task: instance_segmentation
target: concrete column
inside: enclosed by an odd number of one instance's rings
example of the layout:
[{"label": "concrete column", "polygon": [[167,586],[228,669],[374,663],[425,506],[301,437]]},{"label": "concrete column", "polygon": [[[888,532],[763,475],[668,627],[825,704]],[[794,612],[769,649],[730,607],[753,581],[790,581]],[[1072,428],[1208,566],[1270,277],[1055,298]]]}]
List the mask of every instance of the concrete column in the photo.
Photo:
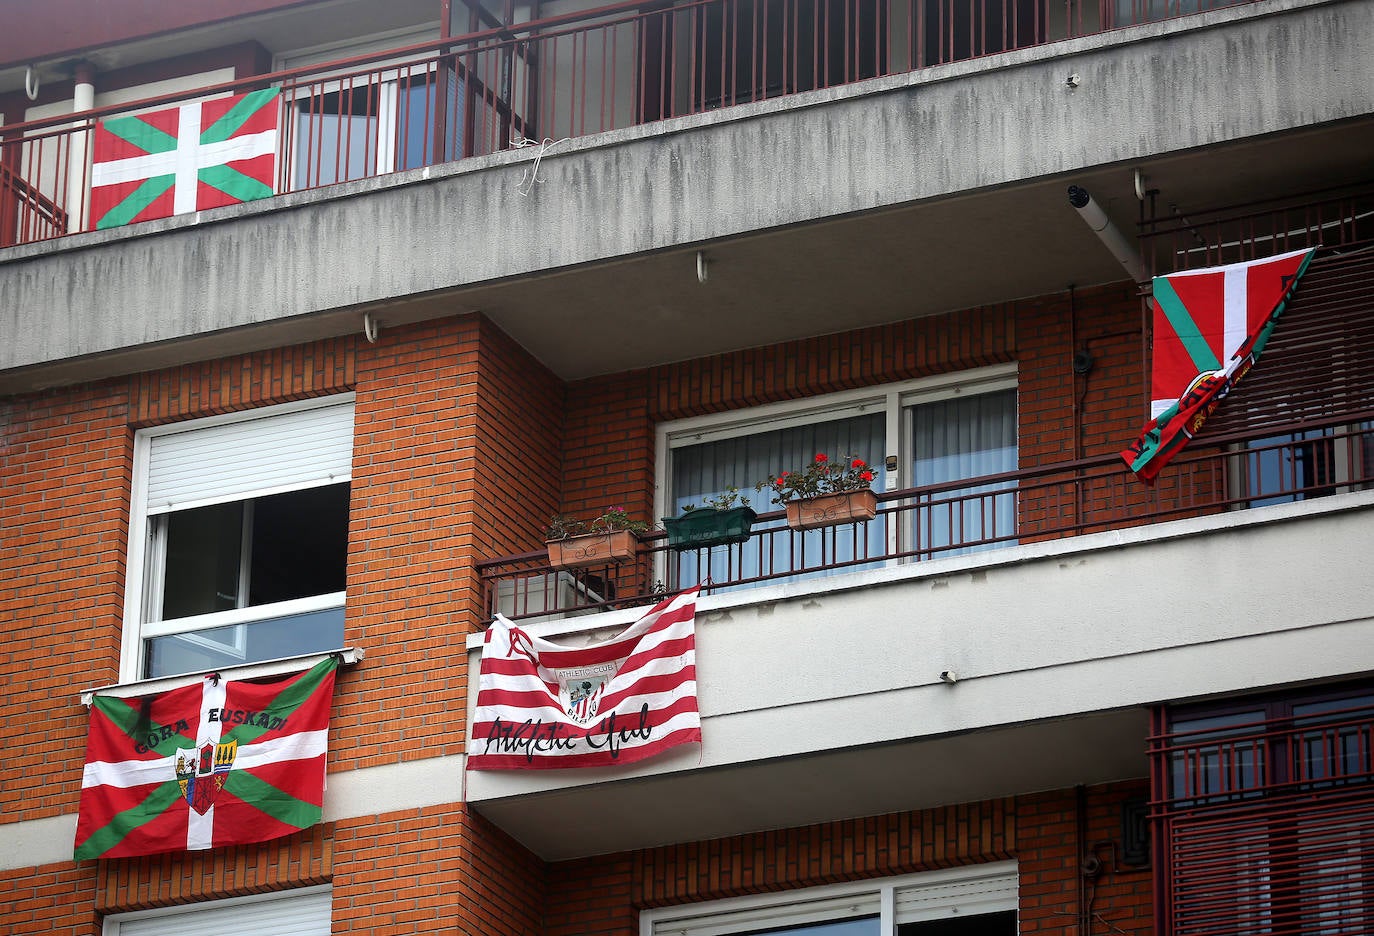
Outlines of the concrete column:
[{"label": "concrete column", "polygon": [[[91,133],[85,131],[72,133],[68,161],[67,197],[65,205],[68,212],[68,234],[83,230],[85,218],[89,211],[89,199],[87,179],[90,162]],[[73,100],[73,113],[78,114],[91,110],[94,106],[94,68],[90,63],[80,62],[75,65]]]}]

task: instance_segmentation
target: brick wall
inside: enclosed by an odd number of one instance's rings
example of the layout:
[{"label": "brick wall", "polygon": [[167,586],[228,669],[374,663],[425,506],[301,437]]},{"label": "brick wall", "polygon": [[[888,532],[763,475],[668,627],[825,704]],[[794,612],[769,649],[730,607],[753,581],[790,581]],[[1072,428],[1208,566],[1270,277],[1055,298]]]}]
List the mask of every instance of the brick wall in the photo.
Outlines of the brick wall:
[{"label": "brick wall", "polygon": [[101,927],[95,905],[97,869],[92,862],[79,867],[72,863],[67,863],[0,872],[0,932],[15,936],[98,936]]},{"label": "brick wall", "polygon": [[653,505],[655,426],[660,421],[713,413],[1009,361],[1015,359],[1017,339],[1016,306],[1005,304],[779,344],[573,383],[568,387],[563,510],[575,516],[596,516],[609,504],[623,504],[634,518],[649,519]]},{"label": "brick wall", "polygon": [[[0,823],[72,814],[79,789],[70,754],[82,750],[86,720],[75,693],[117,679],[133,433],[136,428],[355,389],[357,405],[346,640],[368,650],[364,663],[339,674],[330,770],[340,771],[462,751],[466,683],[463,637],[482,620],[483,599],[472,561],[537,548],[546,516],[559,508],[588,516],[617,503],[646,518],[654,490],[654,426],[664,420],[1018,359],[1021,371],[1023,440],[1058,458],[1073,439],[1057,414],[1081,397],[1079,431],[1086,454],[1118,444],[1113,434],[1138,419],[1138,396],[1123,404],[1120,383],[1138,379],[1138,307],[1125,289],[1076,296],[1079,336],[1090,343],[1099,365],[1083,382],[1067,383],[1066,296],[1008,304],[578,382],[566,387],[494,326],[475,315],[384,330],[376,344],[338,338],[0,402],[0,615],[12,622],[0,660],[5,723],[37,725],[38,738],[10,750],[0,791]],[[323,825],[276,843],[207,854],[56,866],[0,877],[0,898],[11,906],[0,925],[12,932],[93,932],[95,914],[328,881],[336,887],[337,932],[422,932],[450,919],[459,931],[505,936],[634,931],[636,908],[1014,855],[1041,814],[1025,799],[853,821],[564,864],[548,869],[497,829],[458,806]],[[1098,912],[1136,911],[1134,886],[1099,894]],[[1062,815],[1063,804],[1051,796],[1044,815]],[[62,894],[62,906],[43,906],[48,894]]]},{"label": "brick wall", "polygon": [[0,621],[5,622],[0,665],[0,722],[8,726],[5,761],[0,768],[0,823],[42,818],[75,811],[79,786],[70,761],[84,749],[85,712],[77,701],[80,690],[117,681],[122,612],[132,434],[128,427],[128,389],[120,382],[60,391],[0,402]]},{"label": "brick wall", "polygon": [[[610,504],[624,504],[635,518],[651,519],[655,478],[654,433],[658,422],[964,370],[1009,361],[1018,363],[1018,455],[1023,468],[1115,453],[1133,439],[1143,423],[1140,301],[1132,284],[1121,283],[780,344],[572,383],[568,389],[563,510],[575,516],[595,516]],[[1117,471],[1096,502],[1079,508],[1079,497],[1066,475],[1061,485],[1023,494],[1019,524],[1029,541],[1038,525],[1081,509],[1083,521],[1118,522],[1142,505],[1147,494],[1141,485],[1123,486]],[[1074,351],[1089,350],[1095,362],[1088,374],[1073,374]]]},{"label": "brick wall", "polygon": [[[793,828],[550,864],[545,936],[636,936],[639,910],[1016,858],[1020,877],[1020,932],[1059,933],[1089,936],[1093,933],[1149,934],[1152,926],[1149,871],[1109,864],[1093,885],[1083,885],[1078,852],[1078,801],[1074,790],[1053,792]],[[1089,844],[1120,840],[1119,811],[1123,798],[1144,793],[1144,782],[1094,787],[1087,791],[1083,838]],[[1095,887],[1092,928],[1081,931],[1078,925],[1080,886],[1085,899]]]}]

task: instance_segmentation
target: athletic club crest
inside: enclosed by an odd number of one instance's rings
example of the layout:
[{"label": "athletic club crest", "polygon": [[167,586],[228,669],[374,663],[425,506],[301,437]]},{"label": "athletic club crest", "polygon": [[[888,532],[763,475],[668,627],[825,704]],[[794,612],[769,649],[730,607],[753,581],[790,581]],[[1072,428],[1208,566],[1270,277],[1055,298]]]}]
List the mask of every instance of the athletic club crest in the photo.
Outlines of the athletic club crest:
[{"label": "athletic club crest", "polygon": [[226,781],[237,753],[238,741],[220,743],[206,741],[191,749],[177,749],[175,770],[179,786],[184,799],[198,814],[203,815],[209,810]]},{"label": "athletic club crest", "polygon": [[615,675],[615,663],[597,665],[558,671],[560,699],[565,714],[577,725],[586,725],[592,722],[598,714],[605,685]]}]

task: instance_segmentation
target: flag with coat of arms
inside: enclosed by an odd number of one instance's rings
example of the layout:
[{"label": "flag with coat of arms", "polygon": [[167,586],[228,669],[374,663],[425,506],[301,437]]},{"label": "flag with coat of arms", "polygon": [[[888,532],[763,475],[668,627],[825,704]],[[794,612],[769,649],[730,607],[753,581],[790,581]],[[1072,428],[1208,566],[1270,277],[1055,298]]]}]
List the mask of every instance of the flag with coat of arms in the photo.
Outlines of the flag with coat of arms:
[{"label": "flag with coat of arms", "polygon": [[91,224],[102,229],[272,196],[275,175],[279,92],[273,88],[230,97],[189,103],[177,107],[131,116],[119,116],[96,121],[91,189]]},{"label": "flag with coat of arms", "polygon": [[1151,418],[1137,440],[1120,453],[1125,462],[1145,483],[1152,483],[1162,469],[1199,430],[1214,410],[1248,372],[1261,355],[1298,282],[1312,260],[1316,248],[1307,248],[1263,259],[1154,277],[1152,302],[1153,320]]},{"label": "flag with coat of arms", "polygon": [[284,836],[318,823],[321,819],[329,716],[337,662],[332,656],[304,672],[270,680],[230,682],[208,675],[191,685],[140,698],[95,697],[92,703],[74,853],[76,859],[124,857],[258,842]]},{"label": "flag with coat of arms", "polygon": [[682,744],[701,741],[695,670],[695,607],[699,586],[665,599],[616,636],[579,647],[561,645],[528,632],[499,614],[487,631],[481,659],[477,707],[469,733],[467,767],[473,770],[603,767],[630,764]]}]

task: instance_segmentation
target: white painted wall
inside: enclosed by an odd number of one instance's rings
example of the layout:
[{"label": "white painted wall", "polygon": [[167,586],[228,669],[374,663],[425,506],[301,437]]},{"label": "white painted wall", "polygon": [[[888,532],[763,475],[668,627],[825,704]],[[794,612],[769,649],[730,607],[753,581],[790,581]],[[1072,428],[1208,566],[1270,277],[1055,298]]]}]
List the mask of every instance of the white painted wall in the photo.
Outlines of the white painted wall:
[{"label": "white painted wall", "polygon": [[[876,744],[901,743],[1040,720],[1071,718],[1170,700],[1374,671],[1374,583],[1367,562],[1374,549],[1374,491],[1316,501],[1087,536],[702,601],[698,617],[697,671],[704,740],[700,757],[672,757],[625,770],[582,772],[472,772],[467,797],[475,801],[706,767],[736,766]],[[586,630],[595,617],[533,625],[531,631],[575,645],[600,635]],[[954,686],[939,681],[944,669],[958,674]],[[476,671],[479,645],[473,639],[469,665]]]}]

